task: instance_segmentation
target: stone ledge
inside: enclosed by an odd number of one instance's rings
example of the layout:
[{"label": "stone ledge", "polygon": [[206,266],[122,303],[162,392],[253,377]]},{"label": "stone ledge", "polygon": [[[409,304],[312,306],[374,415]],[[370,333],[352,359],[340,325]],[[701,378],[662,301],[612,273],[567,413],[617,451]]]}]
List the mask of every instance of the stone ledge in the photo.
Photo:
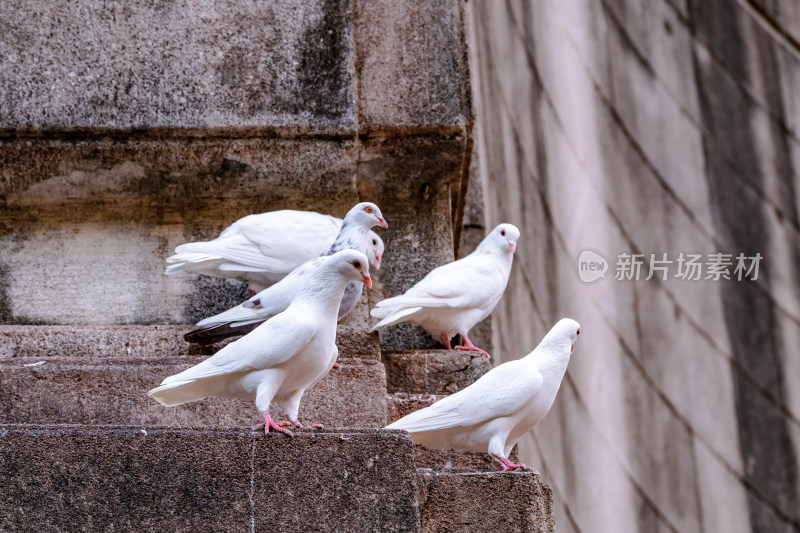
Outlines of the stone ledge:
[{"label": "stone ledge", "polygon": [[179,429],[152,427],[0,425],[0,484],[4,490],[0,502],[0,531],[42,531],[44,527],[60,531],[354,531],[418,532],[417,489],[411,441],[402,432],[382,430],[350,431],[296,431],[295,437],[242,430],[209,428]]},{"label": "stone ledge", "polygon": [[423,394],[452,394],[470,385],[491,369],[491,362],[476,352],[469,352],[457,350],[404,350],[406,351],[384,352],[383,356],[387,373],[387,389],[390,393],[401,392]]},{"label": "stone ledge", "polygon": [[[204,425],[248,427],[260,421],[260,417],[252,402],[211,398],[174,407],[164,407],[147,396],[146,392],[160,383],[164,378],[201,361],[200,357],[185,356],[155,360],[151,358],[71,358],[65,357],[0,359],[0,423],[152,424],[179,427]],[[384,367],[376,361],[345,360],[305,394],[300,407],[300,420],[335,427],[382,427],[386,425],[386,398]],[[276,418],[283,414],[273,405],[270,413]]]},{"label": "stone ledge", "polygon": [[[10,358],[92,357],[97,358],[122,356],[158,359],[187,355],[212,355],[228,342],[205,347],[190,344],[183,340],[183,335],[195,327],[188,325],[130,325],[120,326],[18,325],[0,325],[0,359]],[[340,359],[379,359],[378,334],[367,334],[355,327],[340,327],[336,342],[340,352]]]},{"label": "stone ledge", "polygon": [[494,533],[551,533],[555,531],[554,524],[552,493],[550,488],[541,482],[539,475],[531,472],[491,473],[449,473],[433,472],[426,469],[417,469],[420,509],[420,531],[426,533],[473,531],[490,531]]}]

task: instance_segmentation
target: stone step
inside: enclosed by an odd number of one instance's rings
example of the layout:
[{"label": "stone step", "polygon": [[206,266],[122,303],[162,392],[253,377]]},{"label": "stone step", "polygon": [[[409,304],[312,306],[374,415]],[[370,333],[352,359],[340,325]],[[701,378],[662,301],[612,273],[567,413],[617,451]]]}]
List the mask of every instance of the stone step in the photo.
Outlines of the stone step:
[{"label": "stone step", "polygon": [[506,533],[555,532],[551,489],[541,482],[539,475],[532,472],[490,473],[463,473],[437,472],[425,469],[417,469],[419,493],[420,531],[426,533],[489,531]]},{"label": "stone step", "polygon": [[387,388],[389,392],[445,395],[454,393],[468,386],[491,369],[491,361],[477,353],[457,350],[404,350],[404,351],[383,352],[383,358],[387,373]]},{"label": "stone step", "polygon": [[0,531],[223,531],[244,532],[257,531],[418,532],[417,485],[412,443],[404,432],[380,430],[336,431],[297,430],[293,439],[281,434],[239,429],[200,428],[192,429],[95,426],[24,426],[0,425],[0,484],[4,491],[0,503]]},{"label": "stone step", "polygon": [[[24,423],[145,424],[185,427],[209,425],[225,427],[247,427],[260,421],[260,416],[252,402],[211,398],[174,407],[164,407],[147,396],[146,392],[160,383],[164,378],[200,362],[204,357],[188,356],[156,358],[118,357],[21,357],[0,359],[0,423]],[[329,427],[346,427],[379,428],[386,425],[386,395],[384,366],[377,361],[354,359],[345,359],[322,380],[304,395],[300,409],[300,421],[321,423]],[[276,418],[282,413],[273,405],[270,413]]]},{"label": "stone step", "polygon": [[[0,325],[0,358],[29,357],[48,358],[58,356],[83,357],[171,357],[183,355],[211,355],[227,343],[204,347],[188,343],[183,340],[183,335],[195,327],[190,325],[132,325],[110,326],[95,325],[83,326],[61,325]],[[354,319],[350,324],[340,324],[336,342],[340,352],[340,358],[379,359],[378,335],[366,333],[362,324]]]},{"label": "stone step", "polygon": [[0,424],[0,480],[4,496],[0,501],[0,531],[82,531],[281,531],[494,532],[553,532],[552,493],[532,472],[503,473],[438,471],[415,467],[415,448],[405,432],[386,430],[296,430],[294,437],[245,429],[45,425]]}]

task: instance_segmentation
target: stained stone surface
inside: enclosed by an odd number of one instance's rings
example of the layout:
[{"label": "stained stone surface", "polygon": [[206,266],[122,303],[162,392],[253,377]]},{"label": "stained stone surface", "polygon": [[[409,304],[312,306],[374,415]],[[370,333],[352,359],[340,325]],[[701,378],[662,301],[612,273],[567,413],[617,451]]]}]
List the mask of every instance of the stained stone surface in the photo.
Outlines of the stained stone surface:
[{"label": "stained stone surface", "polygon": [[[118,357],[123,356],[147,358],[165,358],[183,355],[211,355],[227,344],[238,339],[233,338],[226,342],[208,346],[194,345],[183,341],[183,335],[191,330],[193,326],[181,325],[151,325],[105,326],[18,326],[0,325],[0,359],[17,357],[44,358],[60,356],[75,357]],[[336,343],[339,350],[340,358],[380,359],[376,334],[366,334],[357,324],[339,324]]]},{"label": "stained stone surface", "polygon": [[357,52],[359,131],[372,134],[415,129],[421,127],[433,128],[464,127],[471,121],[472,115],[468,60],[466,53],[464,15],[464,5],[456,0],[415,1],[399,3],[388,0],[354,0],[354,30]]},{"label": "stained stone surface", "polygon": [[[134,424],[191,427],[202,425],[248,427],[260,422],[261,418],[253,403],[240,400],[211,398],[174,407],[165,407],[146,395],[147,391],[157,386],[165,378],[202,361],[205,357],[184,356],[159,358],[125,357],[65,357],[0,359],[0,423]],[[386,426],[386,398],[384,367],[376,361],[345,359],[322,380],[304,394],[300,407],[300,422],[321,423],[329,427],[352,427],[373,428]],[[283,414],[274,404],[270,412],[276,420]]]},{"label": "stained stone surface", "polygon": [[458,350],[410,350],[394,352],[383,352],[382,356],[387,370],[387,389],[389,393],[402,392],[417,394],[452,394],[469,386],[492,368],[490,360],[478,353]]},{"label": "stained stone surface", "polygon": [[89,1],[70,2],[4,3],[0,11],[6,30],[0,38],[0,54],[6,58],[0,91],[6,95],[0,104],[1,127],[61,129],[106,128],[300,126],[341,130],[354,128],[356,119],[351,61],[353,44],[348,0],[309,1],[305,0],[248,2],[196,0],[183,0],[167,4],[152,1],[108,2],[99,7]]},{"label": "stained stone surface", "polygon": [[[552,533],[556,530],[551,508],[551,489],[541,482],[539,475],[531,472],[496,473],[444,473],[421,469],[417,471],[420,488],[420,531],[427,533],[458,531],[489,531],[501,533],[521,533],[525,532]],[[493,502],[489,506],[482,503]]]},{"label": "stained stone surface", "polygon": [[126,530],[147,531],[307,531],[321,528],[330,531],[418,531],[417,487],[412,444],[402,433],[389,431],[297,431],[294,437],[241,430],[208,428],[185,429],[113,426],[28,426],[0,425],[0,481],[4,488],[0,504],[0,530],[90,531]]}]

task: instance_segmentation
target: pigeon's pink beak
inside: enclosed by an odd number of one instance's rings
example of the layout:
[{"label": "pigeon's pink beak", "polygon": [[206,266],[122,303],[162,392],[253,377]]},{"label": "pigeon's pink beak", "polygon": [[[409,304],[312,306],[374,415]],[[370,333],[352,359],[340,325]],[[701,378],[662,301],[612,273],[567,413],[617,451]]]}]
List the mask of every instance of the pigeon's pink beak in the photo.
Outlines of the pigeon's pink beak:
[{"label": "pigeon's pink beak", "polygon": [[512,252],[513,254],[516,250],[517,245],[516,241],[509,240],[507,241]]},{"label": "pigeon's pink beak", "polygon": [[381,257],[379,254],[375,254],[374,259],[374,267],[377,271],[378,270],[380,269],[381,261],[382,258]]},{"label": "pigeon's pink beak", "polygon": [[574,342],[571,346],[571,353],[575,352],[574,351]]},{"label": "pigeon's pink beak", "polygon": [[385,219],[381,217],[376,217],[381,227],[385,228],[386,230],[388,227],[388,225]]},{"label": "pigeon's pink beak", "polygon": [[367,274],[362,273],[362,276],[364,284],[369,288],[372,288],[372,282],[371,277]]}]

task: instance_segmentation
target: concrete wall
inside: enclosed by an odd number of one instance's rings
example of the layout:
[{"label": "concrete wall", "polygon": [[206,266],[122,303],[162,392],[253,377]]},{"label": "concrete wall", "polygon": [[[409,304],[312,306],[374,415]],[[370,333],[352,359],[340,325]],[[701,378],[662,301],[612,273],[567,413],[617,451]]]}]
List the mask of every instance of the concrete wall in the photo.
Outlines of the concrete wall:
[{"label": "concrete wall", "polygon": [[[508,291],[494,315],[496,357],[507,360],[525,355],[559,317],[570,316],[582,323],[582,334],[553,410],[521,447],[520,458],[539,467],[554,490],[558,531],[774,532],[800,530],[800,297],[800,182],[800,10],[795,2],[750,0],[509,0],[505,2],[470,2],[472,65],[477,114],[476,143],[486,194],[487,226],[509,220],[523,231]],[[762,253],[758,281],[687,281],[674,278],[677,266],[673,263],[669,279],[642,281],[615,281],[615,265],[620,252],[669,255],[674,261],[680,253]],[[585,248],[601,253],[610,263],[607,277],[588,285],[578,279],[577,258]]]}]

